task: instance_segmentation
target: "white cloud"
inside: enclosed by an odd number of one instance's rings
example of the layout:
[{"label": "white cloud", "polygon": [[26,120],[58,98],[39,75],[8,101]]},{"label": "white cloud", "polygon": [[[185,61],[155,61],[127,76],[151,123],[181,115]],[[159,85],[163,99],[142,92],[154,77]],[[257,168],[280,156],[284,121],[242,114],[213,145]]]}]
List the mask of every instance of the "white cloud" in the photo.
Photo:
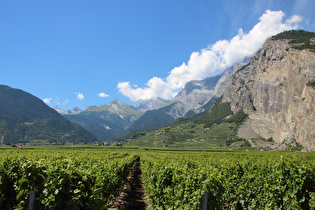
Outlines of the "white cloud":
[{"label": "white cloud", "polygon": [[81,100],[83,100],[85,98],[83,94],[79,92],[78,93],[74,93],[76,94],[78,99]]},{"label": "white cloud", "polygon": [[103,92],[100,93],[98,93],[98,96],[103,98],[108,97],[110,96],[108,95]]},{"label": "white cloud", "polygon": [[119,82],[117,86],[119,90],[119,92],[126,96],[128,96],[130,100],[135,101],[140,100],[138,99],[145,100],[155,98],[159,96],[162,98],[169,98],[170,94],[172,97],[174,93],[167,83],[160,78],[156,77],[154,77],[148,81],[147,86],[148,87],[142,88],[132,88],[129,82]]},{"label": "white cloud", "polygon": [[52,100],[52,98],[46,98],[42,100],[45,102],[43,103],[50,104]]},{"label": "white cloud", "polygon": [[303,18],[296,15],[291,17],[284,22],[283,23],[284,12],[267,10],[259,19],[260,20],[249,33],[244,33],[242,29],[238,29],[238,34],[230,40],[220,40],[204,49],[199,52],[193,52],[190,57],[188,64],[184,63],[180,66],[172,69],[166,79],[154,77],[147,82],[145,87],[143,88],[133,85],[133,89],[129,82],[121,82],[117,85],[119,92],[128,97],[132,101],[152,99],[158,96],[165,99],[169,99],[175,96],[177,92],[188,82],[192,80],[198,80],[219,74],[226,68],[237,62],[241,61],[246,57],[254,55],[262,46],[266,39],[271,36],[279,33],[285,30],[296,29]]},{"label": "white cloud", "polygon": [[285,30],[295,29],[298,27],[298,23],[301,21],[301,17],[297,16],[293,16],[284,23],[281,22],[285,14],[281,11],[273,11],[267,10],[260,18],[260,22],[254,26],[252,30],[247,34],[244,33],[242,29],[240,29],[237,35],[233,37],[230,41],[225,40],[219,41],[212,45],[209,50],[214,52],[221,60],[220,67],[223,68],[233,65],[233,64],[242,60],[247,56],[251,56],[255,53],[260,49],[267,38],[271,36],[279,33]]}]

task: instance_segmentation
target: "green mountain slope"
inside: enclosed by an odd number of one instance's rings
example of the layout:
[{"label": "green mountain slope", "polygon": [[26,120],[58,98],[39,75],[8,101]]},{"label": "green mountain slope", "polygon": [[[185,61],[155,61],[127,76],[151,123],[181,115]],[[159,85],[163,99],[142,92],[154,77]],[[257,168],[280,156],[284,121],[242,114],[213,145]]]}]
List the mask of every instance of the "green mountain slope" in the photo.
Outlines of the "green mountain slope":
[{"label": "green mountain slope", "polygon": [[138,119],[143,113],[143,112],[137,110],[133,107],[127,104],[120,102],[116,99],[110,103],[105,105],[99,106],[90,106],[84,111],[76,115],[64,115],[64,117],[75,123],[79,124],[79,125],[93,133],[100,138],[104,139],[124,133],[131,125],[134,121]]},{"label": "green mountain slope", "polygon": [[0,139],[2,144],[26,143],[33,142],[55,142],[59,143],[68,142],[84,142],[95,141],[97,140],[95,136],[78,125],[71,122],[63,117],[53,109],[46,105],[43,101],[32,95],[21,90],[12,88],[8,86],[0,85]]},{"label": "green mountain slope", "polygon": [[159,109],[146,111],[138,120],[134,122],[130,128],[130,130],[145,129],[155,129],[172,122],[175,120],[170,114],[167,113],[171,112],[173,107],[176,103],[166,106]]},{"label": "green mountain slope", "polygon": [[221,103],[221,97],[214,104],[210,111],[208,111],[201,115],[190,118],[180,118],[168,125],[154,131],[148,132],[142,131],[138,133],[133,132],[129,140],[131,145],[143,146],[166,147],[199,148],[212,147],[210,148],[231,147],[246,147],[251,145],[244,139],[237,137],[237,130],[240,124],[246,119],[247,115],[242,111],[232,114],[229,103]]}]

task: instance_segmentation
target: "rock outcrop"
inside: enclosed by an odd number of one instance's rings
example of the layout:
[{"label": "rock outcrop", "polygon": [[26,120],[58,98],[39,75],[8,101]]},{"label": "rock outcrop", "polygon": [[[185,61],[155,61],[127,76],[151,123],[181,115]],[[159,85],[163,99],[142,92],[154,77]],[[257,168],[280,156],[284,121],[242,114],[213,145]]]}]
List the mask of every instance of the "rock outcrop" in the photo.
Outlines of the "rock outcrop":
[{"label": "rock outcrop", "polygon": [[299,44],[291,44],[289,39],[275,40],[269,38],[265,43],[260,51],[253,57],[248,64],[244,66],[234,74],[228,83],[224,91],[223,98],[223,102],[230,102],[232,111],[236,112],[242,109],[249,115],[251,129],[255,131],[259,136],[266,138],[271,138],[279,144],[286,139],[295,138],[297,142],[310,151],[315,151],[315,89],[313,84],[315,77],[315,53],[308,49],[299,50],[293,47]]}]

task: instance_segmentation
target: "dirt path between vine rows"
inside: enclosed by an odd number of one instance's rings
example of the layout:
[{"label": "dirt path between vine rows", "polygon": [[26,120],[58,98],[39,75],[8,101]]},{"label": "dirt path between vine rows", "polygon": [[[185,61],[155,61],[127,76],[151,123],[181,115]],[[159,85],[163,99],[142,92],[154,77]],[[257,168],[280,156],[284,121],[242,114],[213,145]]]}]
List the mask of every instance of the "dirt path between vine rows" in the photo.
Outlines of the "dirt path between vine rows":
[{"label": "dirt path between vine rows", "polygon": [[141,180],[141,178],[140,159],[135,162],[135,163],[131,172],[129,176],[127,184],[124,187],[120,195],[117,197],[115,202],[113,206],[108,209],[110,210],[141,210],[149,209],[148,207],[147,209],[147,204],[145,203],[144,190]]}]

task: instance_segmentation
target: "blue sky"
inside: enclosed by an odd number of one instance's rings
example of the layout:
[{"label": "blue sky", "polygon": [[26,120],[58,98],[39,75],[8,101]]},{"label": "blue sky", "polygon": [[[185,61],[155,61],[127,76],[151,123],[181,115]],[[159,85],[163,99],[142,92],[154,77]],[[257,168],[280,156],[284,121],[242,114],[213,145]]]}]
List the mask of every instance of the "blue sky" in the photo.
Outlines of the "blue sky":
[{"label": "blue sky", "polygon": [[58,106],[64,109],[70,109],[77,106],[83,109],[90,105],[100,105],[109,103],[116,98],[120,101],[130,104],[159,96],[170,100],[189,80],[200,79],[218,74],[225,68],[247,56],[251,55],[259,49],[266,38],[281,31],[295,28],[315,32],[315,2],[311,0],[224,0],[220,1],[192,0],[161,0],[157,1],[145,0],[95,0],[91,1],[75,0],[1,0],[0,5],[0,83],[24,90],[45,101],[51,107]]}]

